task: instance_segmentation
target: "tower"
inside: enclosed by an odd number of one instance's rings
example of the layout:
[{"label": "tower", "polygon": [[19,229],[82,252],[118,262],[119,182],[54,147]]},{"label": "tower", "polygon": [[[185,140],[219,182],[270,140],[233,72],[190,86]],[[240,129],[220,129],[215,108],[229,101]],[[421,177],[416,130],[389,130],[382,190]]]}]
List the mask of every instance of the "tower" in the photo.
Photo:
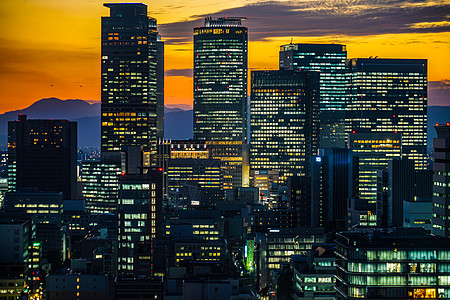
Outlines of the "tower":
[{"label": "tower", "polygon": [[346,77],[345,66],[347,55],[346,46],[338,44],[289,44],[280,46],[279,60],[280,70],[309,71],[315,71],[320,73],[320,111],[319,115],[320,125],[320,148],[345,148],[345,127],[346,89]]},{"label": "tower", "polygon": [[427,142],[427,59],[382,59],[374,58],[364,59],[358,58],[348,60],[349,80],[349,100],[347,108],[347,132],[374,133],[381,132],[402,133],[402,157],[415,160],[415,168],[418,170],[427,168],[426,156]]},{"label": "tower", "polygon": [[[163,78],[160,66],[163,64],[161,52],[163,48],[158,36],[156,20],[147,16],[147,5],[139,3],[103,4],[110,9],[110,17],[102,17],[102,30],[101,37],[102,43],[101,84],[102,88],[101,95],[101,152],[120,151],[122,145],[132,145],[143,146],[145,151],[153,153],[156,151],[157,127],[161,133],[161,124],[157,125],[158,117],[158,107],[161,115],[161,97],[162,93],[161,82]],[[163,117],[159,116],[160,122]]]},{"label": "tower", "polygon": [[251,116],[251,145],[250,166],[252,170],[273,169],[281,172],[280,176],[282,181],[291,176],[311,176],[311,165],[312,155],[318,151],[318,136],[319,132],[318,121],[319,89],[319,74],[315,72],[299,72],[284,70],[278,71],[252,71]]},{"label": "tower", "polygon": [[244,141],[246,136],[247,86],[247,55],[248,39],[247,28],[242,26],[240,18],[225,18],[214,20],[210,18],[205,19],[204,27],[194,27],[194,139],[210,141]]}]

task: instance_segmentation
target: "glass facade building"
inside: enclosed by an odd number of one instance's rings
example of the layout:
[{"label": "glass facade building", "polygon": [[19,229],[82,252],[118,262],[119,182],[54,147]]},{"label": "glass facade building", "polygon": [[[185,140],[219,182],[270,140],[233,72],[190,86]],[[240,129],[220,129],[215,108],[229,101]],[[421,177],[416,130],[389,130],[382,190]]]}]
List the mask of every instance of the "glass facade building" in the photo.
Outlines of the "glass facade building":
[{"label": "glass facade building", "polygon": [[243,141],[246,136],[247,90],[247,57],[248,39],[247,28],[242,26],[240,18],[220,18],[216,20],[206,17],[204,27],[194,28],[194,115],[194,140],[221,141]]},{"label": "glass facade building", "polygon": [[120,162],[116,163],[112,162],[86,161],[88,162],[82,162],[81,169],[82,191],[82,195],[86,205],[86,210],[92,213],[113,213],[117,210],[118,188],[119,175],[121,174],[121,166]]},{"label": "glass facade building", "polygon": [[289,44],[280,46],[279,60],[280,70],[309,71],[315,71],[320,73],[320,148],[345,148],[345,127],[344,123],[345,119],[346,97],[346,65],[347,53],[345,45],[335,44]]},{"label": "glass facade building", "polygon": [[250,159],[250,166],[252,170],[261,170],[266,169],[281,171],[280,180],[286,180],[287,177],[295,175],[300,176],[310,176],[312,155],[318,151],[319,126],[318,122],[319,94],[319,74],[315,72],[300,72],[281,70],[283,71],[256,71],[252,72],[251,82],[252,86],[250,108],[251,112],[250,133],[251,140]]},{"label": "glass facade building", "polygon": [[440,237],[426,235],[423,228],[395,228],[389,231],[374,230],[365,232],[346,232],[338,233],[336,237],[337,247],[336,253],[337,257],[336,290],[338,299],[416,299],[420,298],[435,299],[448,299],[450,295],[450,240]]},{"label": "glass facade building", "polygon": [[[102,61],[101,66],[101,148],[102,152],[113,151],[120,151],[123,145],[142,145],[145,151],[155,152],[157,135],[157,107],[161,113],[161,103],[163,73],[160,69],[162,57],[162,47],[158,37],[156,20],[147,16],[147,6],[143,4],[103,4],[110,9],[110,17],[102,17],[101,48]],[[162,116],[159,116],[159,133],[162,129]]]},{"label": "glass facade building", "polygon": [[386,169],[388,166],[388,162],[394,158],[400,158],[401,156],[402,137],[400,133],[379,133],[351,133],[349,136],[349,147],[352,151],[354,156],[358,157],[359,168],[358,191],[357,195],[358,199],[367,203],[372,204],[375,208],[377,200],[377,171]]},{"label": "glass facade building", "polygon": [[353,131],[369,133],[384,132],[398,132],[402,134],[402,156],[415,160],[415,169],[427,169],[426,159],[427,139],[427,59],[359,59],[348,59],[349,89],[349,98],[346,130],[349,133]]}]

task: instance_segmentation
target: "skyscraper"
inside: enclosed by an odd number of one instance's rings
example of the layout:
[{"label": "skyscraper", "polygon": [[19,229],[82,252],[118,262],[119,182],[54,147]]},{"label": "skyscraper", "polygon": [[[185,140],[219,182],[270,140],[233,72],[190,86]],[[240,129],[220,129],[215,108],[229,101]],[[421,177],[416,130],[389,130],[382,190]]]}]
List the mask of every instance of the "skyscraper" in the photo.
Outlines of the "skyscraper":
[{"label": "skyscraper", "polygon": [[287,177],[296,175],[301,176],[311,176],[311,156],[317,152],[319,128],[318,119],[319,91],[319,74],[315,72],[300,72],[281,70],[279,71],[253,71],[251,77],[252,87],[250,107],[251,111],[251,122],[250,126],[251,146],[250,165],[252,170],[271,169],[281,171],[280,180],[284,181]]},{"label": "skyscraper", "polygon": [[36,188],[40,191],[49,192],[62,192],[65,200],[76,199],[76,160],[77,138],[77,123],[64,120],[27,120],[27,115],[19,115],[18,120],[8,122],[8,191],[16,192],[21,188]]},{"label": "skyscraper", "polygon": [[309,71],[316,71],[320,73],[320,112],[319,116],[320,124],[320,148],[345,148],[345,128],[344,123],[345,119],[346,95],[346,63],[347,55],[346,46],[338,44],[289,44],[280,46],[279,60],[280,70]]},{"label": "skyscraper", "polygon": [[402,156],[415,160],[415,169],[426,169],[427,129],[427,59],[359,59],[348,59],[349,81],[350,85],[347,122],[347,133],[354,131],[367,133],[384,132],[397,132],[402,134]]},{"label": "skyscraper", "polygon": [[101,152],[114,151],[120,151],[122,145],[134,145],[143,146],[145,151],[156,152],[157,127],[161,133],[162,116],[157,116],[157,111],[161,112],[161,103],[163,73],[160,67],[162,63],[162,47],[158,37],[156,20],[147,16],[147,5],[139,3],[109,3],[103,5],[110,8],[110,17],[102,17],[102,32],[101,36],[102,44],[101,84],[102,88],[101,95],[101,122]]},{"label": "skyscraper", "polygon": [[243,141],[246,135],[247,87],[247,55],[248,39],[247,28],[242,26],[240,18],[225,18],[214,20],[210,18],[205,19],[204,27],[194,27],[194,139],[210,141]]},{"label": "skyscraper", "polygon": [[433,157],[434,160],[433,165],[433,206],[432,233],[443,236],[450,237],[450,161],[450,123],[437,125],[435,127],[438,136],[433,141],[433,146],[434,150]]}]

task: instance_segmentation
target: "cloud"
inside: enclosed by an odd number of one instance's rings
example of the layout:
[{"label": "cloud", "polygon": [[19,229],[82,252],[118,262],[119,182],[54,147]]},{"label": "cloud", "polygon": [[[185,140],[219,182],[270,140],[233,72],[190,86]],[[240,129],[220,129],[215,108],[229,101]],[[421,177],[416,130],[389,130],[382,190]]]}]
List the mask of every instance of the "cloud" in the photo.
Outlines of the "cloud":
[{"label": "cloud", "polygon": [[446,80],[438,81],[429,81],[428,84],[428,105],[431,106],[450,106],[450,79],[444,79]]},{"label": "cloud", "polygon": [[187,69],[173,69],[165,70],[165,76],[178,76],[189,77],[193,77],[193,69],[189,68],[185,68]]},{"label": "cloud", "polygon": [[[296,1],[267,1],[249,2],[243,6],[224,10],[210,14],[215,17],[230,16],[245,16],[249,18],[243,22],[249,29],[250,41],[263,40],[272,37],[342,35],[355,36],[402,33],[450,32],[450,26],[449,18],[450,4],[446,1],[429,1],[423,0],[411,1],[403,0],[399,1],[395,0],[300,0]],[[192,32],[194,27],[203,26],[203,16],[195,15],[190,17],[188,21],[164,24],[160,25],[160,31],[163,37],[168,43],[187,42],[192,41]]]}]

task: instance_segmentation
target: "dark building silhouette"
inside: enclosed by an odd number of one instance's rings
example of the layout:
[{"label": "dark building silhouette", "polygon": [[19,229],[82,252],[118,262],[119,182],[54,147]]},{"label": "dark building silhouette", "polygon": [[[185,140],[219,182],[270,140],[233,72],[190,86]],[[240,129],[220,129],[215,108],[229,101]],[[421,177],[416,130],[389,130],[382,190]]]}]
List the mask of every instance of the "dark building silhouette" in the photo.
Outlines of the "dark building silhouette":
[{"label": "dark building silhouette", "polygon": [[411,202],[423,202],[427,199],[431,199],[432,195],[432,171],[428,170],[415,170],[414,161],[406,158],[396,158],[389,161],[386,169],[377,171],[377,201],[376,205],[377,211],[377,225],[383,227],[401,227],[405,225],[404,208],[404,201],[408,202],[408,206],[415,205]]},{"label": "dark building silhouette", "polygon": [[157,109],[156,113],[157,117],[157,130],[156,134],[158,139],[164,138],[164,42],[161,41],[161,38],[158,34],[157,39],[157,67],[156,71],[157,81],[156,97],[157,101]]},{"label": "dark building silhouette", "polygon": [[49,192],[62,192],[64,199],[76,199],[76,173],[77,123],[64,120],[28,120],[26,115],[19,115],[18,121],[8,121],[8,188],[10,192],[15,192],[22,188],[36,188],[40,191]]},{"label": "dark building silhouette", "polygon": [[299,72],[283,70],[284,71],[252,71],[252,89],[250,106],[251,114],[250,134],[251,138],[250,161],[251,170],[277,170],[281,172],[280,177],[283,181],[290,176],[311,176],[311,159],[317,152],[319,144],[319,126],[318,122],[319,94],[319,76],[317,72]]},{"label": "dark building silhouette", "polygon": [[120,151],[122,145],[136,145],[143,146],[145,151],[156,152],[157,130],[161,135],[163,119],[163,82],[163,74],[162,70],[163,58],[163,46],[158,37],[156,20],[147,16],[147,5],[139,3],[103,4],[110,9],[110,17],[102,17],[102,32],[101,37],[102,43],[101,84],[102,88],[101,97],[102,102],[101,109],[101,152],[114,151]]},{"label": "dark building silhouette", "polygon": [[344,123],[345,119],[346,97],[346,66],[347,53],[345,45],[335,44],[288,44],[280,46],[279,60],[280,70],[309,71],[316,71],[320,73],[320,112],[319,116],[320,124],[320,148],[345,148],[345,128]]},{"label": "dark building silhouette", "polygon": [[345,230],[348,211],[349,199],[356,197],[358,186],[358,160],[349,149],[334,148],[328,149],[321,149],[318,156],[314,157],[313,162],[312,184],[313,218],[313,225],[317,227],[323,227],[335,232]]},{"label": "dark building silhouette", "polygon": [[289,177],[287,181],[287,194],[288,198],[289,208],[295,211],[294,217],[295,219],[294,223],[299,227],[312,227],[312,199],[311,180],[311,176],[295,176],[293,177]]},{"label": "dark building silhouette", "polygon": [[246,136],[247,90],[247,56],[248,40],[247,27],[242,26],[241,18],[227,18],[216,19],[206,18],[203,27],[194,27],[194,123],[194,140],[219,141],[243,141]]},{"label": "dark building silhouette", "polygon": [[437,235],[448,237],[450,236],[450,176],[450,123],[437,125],[435,127],[438,136],[433,141],[433,146],[434,150],[433,157],[434,160],[433,165],[433,217],[432,221],[433,227],[432,232]]}]

